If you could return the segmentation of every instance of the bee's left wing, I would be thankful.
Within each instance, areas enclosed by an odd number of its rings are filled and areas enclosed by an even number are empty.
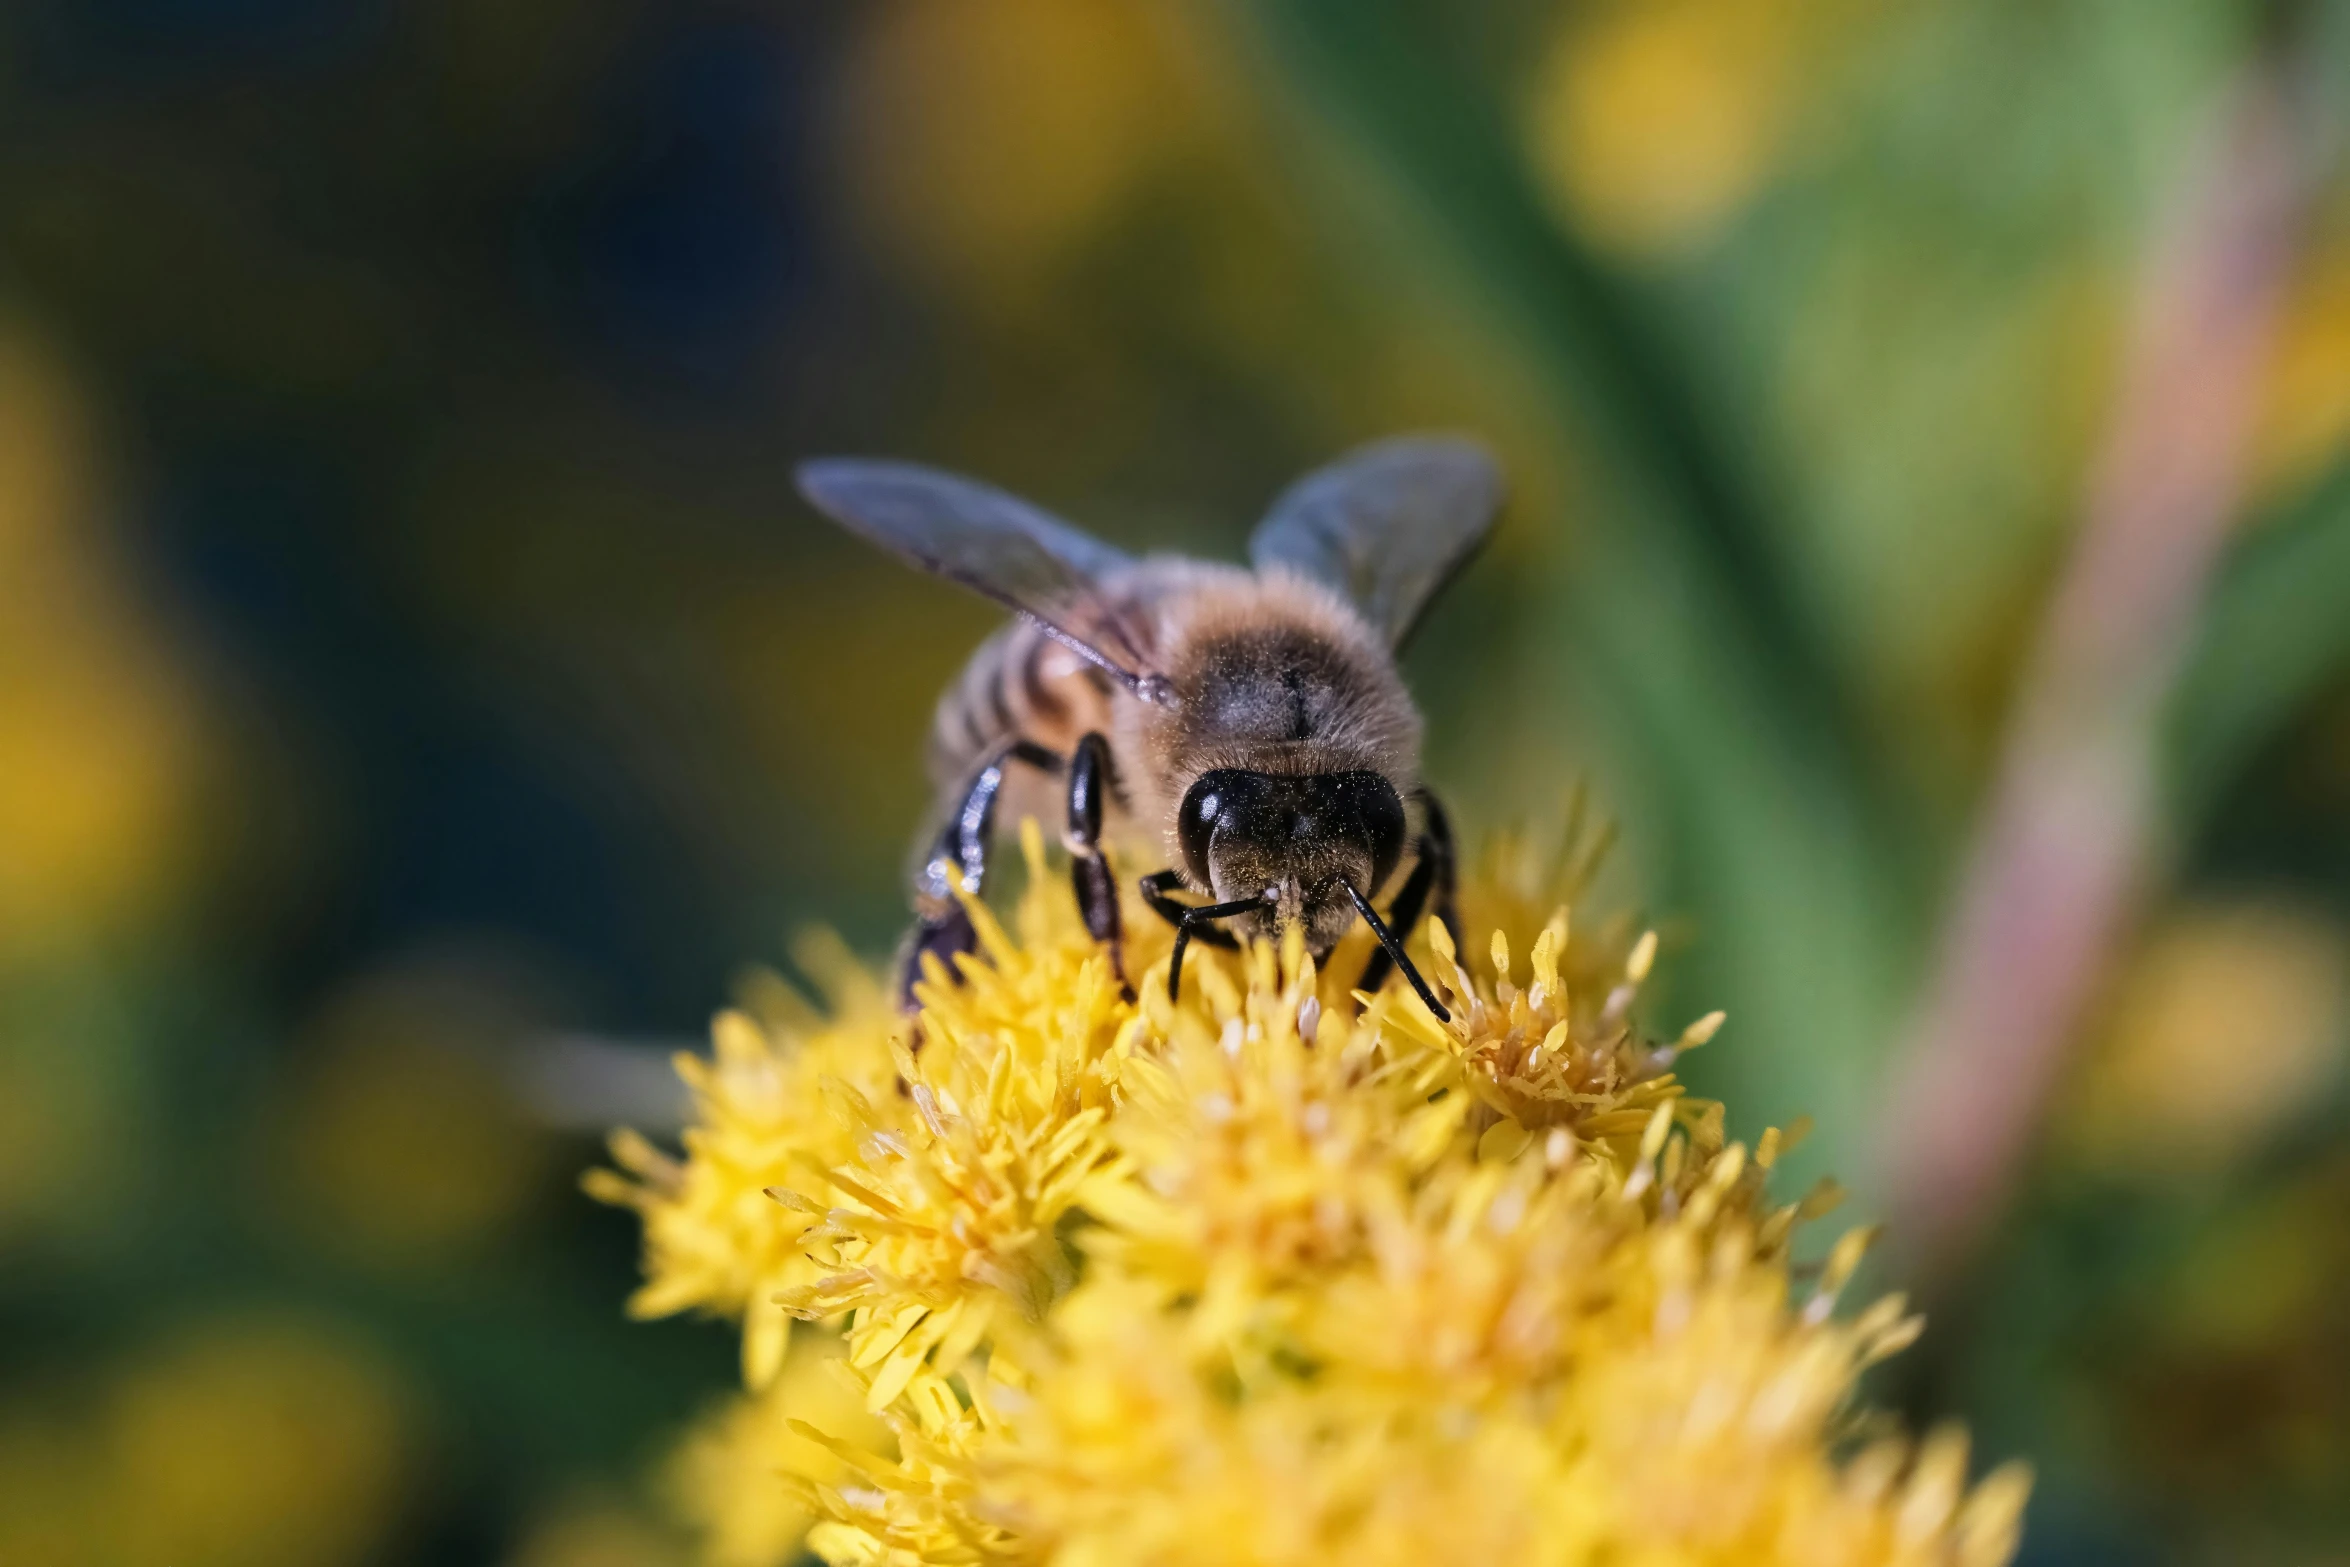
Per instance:
[[[1346,595],[1394,647],[1402,644],[1427,604],[1483,540],[1502,501],[1502,482],[1497,464],[1483,447],[1461,436],[1415,435],[1390,438],[1357,449],[1298,481],[1282,494],[1251,539],[1250,556],[1256,566],[1285,565],[1326,583]]]
[[[1034,622],[1049,636],[1109,673],[1129,690],[1149,701],[1168,700],[1166,684],[1151,668],[1140,637],[1106,602],[1100,584],[1133,564],[1133,558],[1003,491],[969,479],[910,463],[853,459],[820,459],[801,464],[795,476],[808,501],[840,523],[919,568],[971,589]]]

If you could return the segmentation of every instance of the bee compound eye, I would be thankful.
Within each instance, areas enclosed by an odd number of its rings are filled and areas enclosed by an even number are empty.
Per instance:
[[[1178,812],[1177,839],[1188,871],[1199,886],[1211,886],[1209,849],[1217,826],[1227,810],[1229,777],[1223,770],[1203,774],[1186,792]]]

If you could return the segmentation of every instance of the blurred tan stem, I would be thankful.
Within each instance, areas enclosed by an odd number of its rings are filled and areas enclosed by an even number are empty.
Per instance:
[[[2141,288],[2132,348],[2109,429],[2091,473],[2083,527],[2048,609],[1916,1024],[1896,1065],[1879,1164],[1909,1275],[1928,1285],[1948,1280],[2003,1208],[2111,953],[2166,857],[2154,774],[2157,714],[2242,496],[2243,453],[2310,183],[2308,139],[2279,71],[2250,71],[2225,98]]]

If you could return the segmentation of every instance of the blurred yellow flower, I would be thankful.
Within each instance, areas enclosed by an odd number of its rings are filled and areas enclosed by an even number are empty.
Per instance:
[[[405,1477],[410,1417],[403,1388],[375,1355],[328,1327],[290,1319],[254,1318],[212,1324],[125,1375],[107,1417],[119,1479],[114,1498],[137,1497],[138,1505],[112,1509],[126,1540],[125,1560],[250,1567],[355,1561],[380,1538],[399,1504]]]
[[[376,1551],[397,1515],[415,1447],[414,1413],[404,1386],[370,1348],[329,1323],[277,1314],[253,1314],[194,1321],[123,1363],[99,1397],[77,1396],[50,1408],[0,1411],[0,1561],[186,1567],[334,1567],[357,1563]]]
[[[874,983],[835,981],[835,1020],[769,1032],[724,1018],[716,1064],[686,1063],[702,1105],[680,1164],[625,1136],[616,1145],[635,1182],[603,1173],[593,1187],[646,1216],[649,1308],[743,1310],[750,1342],[782,1311],[844,1324],[843,1384],[895,1434],[896,1452],[838,1429],[838,1404],[793,1392],[793,1372],[716,1437],[757,1456],[700,1505],[717,1539],[791,1494],[818,1519],[807,1543],[832,1564],[1020,1562],[1076,1567],[1325,1562],[1997,1564],[2011,1556],[2026,1482],[2012,1468],[1970,1488],[1963,1439],[1868,1441],[1847,1405],[1858,1373],[1916,1332],[1898,1297],[1842,1319],[1832,1309],[1865,1241],[1850,1234],[1797,1299],[1790,1237],[1833,1193],[1777,1205],[1764,1187],[1784,1140],[1726,1141],[1721,1106],[1686,1097],[1671,1068],[1720,1025],[1714,1014],[1663,1041],[1633,1022],[1656,939],[1624,928],[1588,934],[1518,877],[1485,878],[1468,901],[1494,923],[1474,956],[1432,927],[1422,962],[1455,1015],[1444,1025],[1401,985],[1359,1004],[1348,984],[1368,953],[1360,931],[1318,968],[1296,947],[1201,954],[1179,1005],[1165,996],[1166,934],[1133,926],[1139,1000],[1123,1000],[1028,828],[1030,887],[1010,932],[975,905],[983,952],[955,985],[934,973],[916,1026],[889,1013]],[[781,1451],[783,1430],[823,1449],[836,1474]]]
[[[200,756],[191,692],[129,594],[98,527],[93,438],[64,367],[0,323],[0,752],[9,762],[0,772],[0,960],[19,947],[49,949],[142,913],[181,870],[194,843],[196,818],[189,804]]]
[[[836,1442],[874,1453],[887,1453],[893,1444],[887,1426],[864,1409],[861,1389],[842,1365],[843,1346],[834,1334],[812,1334],[799,1339],[776,1381],[763,1390],[734,1400],[708,1417],[689,1435],[668,1466],[667,1487],[681,1514],[704,1527],[703,1559],[712,1567],[782,1567],[796,1556],[816,1513],[811,1500],[780,1477],[789,1474],[820,1483],[833,1484],[848,1469],[845,1459],[798,1428],[810,1427]]]
[[[1105,221],[1183,130],[1166,56],[1144,12],[1080,0],[892,0],[865,14],[838,93],[839,169],[845,203],[877,254],[917,277],[958,287],[977,303],[1040,281]]]
[[[422,957],[363,973],[334,992],[305,1030],[306,1060],[289,1078],[290,1095],[267,1150],[276,1157],[269,1188],[291,1217],[334,1253],[404,1269],[476,1259],[546,1189],[551,1141],[527,1121],[499,1069],[528,1020],[523,1001],[490,963]]]
[[[2192,1179],[2245,1153],[2295,1108],[2322,1101],[2329,1080],[2341,1071],[2350,1038],[2350,936],[2322,913],[2282,903],[2187,906],[2173,913],[2150,934],[2117,983],[2097,1047],[2084,1063],[2063,1120],[2065,1139],[2075,1156],[2107,1168],[2159,1179]]]
[[[566,1499],[530,1524],[508,1561],[508,1567],[685,1567],[691,1558],[680,1539],[644,1514],[605,1499],[584,1495]]]
[[[677,1065],[693,1094],[696,1114],[684,1140],[687,1158],[679,1164],[631,1133],[614,1138],[614,1156],[632,1180],[608,1171],[591,1171],[585,1184],[592,1195],[638,1208],[644,1221],[648,1279],[629,1304],[636,1315],[653,1318],[692,1308],[745,1317],[743,1364],[746,1383],[755,1390],[769,1385],[783,1366],[791,1317],[769,1306],[778,1291],[810,1282],[818,1275],[802,1244],[812,1218],[764,1195],[807,1162],[844,1162],[854,1153],[849,1131],[832,1116],[830,1102],[843,1091],[870,1098],[891,1093],[896,1072],[884,1045],[893,1015],[884,990],[835,944],[812,939],[796,955],[824,989],[830,1020],[809,1015],[774,1032],[739,1010],[723,1013],[714,1025],[712,1058],[681,1056]]]
[[[2350,240],[2339,239],[2313,253],[2281,318],[2268,369],[2262,413],[2254,435],[2251,465],[2255,486],[2264,491],[2287,490],[2313,480],[2350,445]]]
[[[1605,243],[1629,251],[1671,251],[1702,241],[1749,198],[1777,160],[1797,103],[1802,73],[1821,25],[1838,9],[1809,0],[1612,0],[1571,10],[1538,74],[1530,102],[1529,136],[1536,163],[1568,206]]]

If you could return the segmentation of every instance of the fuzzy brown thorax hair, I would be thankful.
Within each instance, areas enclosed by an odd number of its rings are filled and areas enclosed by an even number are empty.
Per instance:
[[[1154,651],[1177,699],[1172,707],[1121,702],[1121,752],[1137,761],[1143,777],[1125,782],[1129,805],[1141,825],[1166,833],[1188,783],[1213,768],[1236,768],[1292,776],[1362,770],[1381,773],[1408,800],[1418,781],[1421,721],[1405,690],[1391,651],[1336,592],[1296,573],[1152,560],[1144,569],[1177,576],[1155,604]]]

